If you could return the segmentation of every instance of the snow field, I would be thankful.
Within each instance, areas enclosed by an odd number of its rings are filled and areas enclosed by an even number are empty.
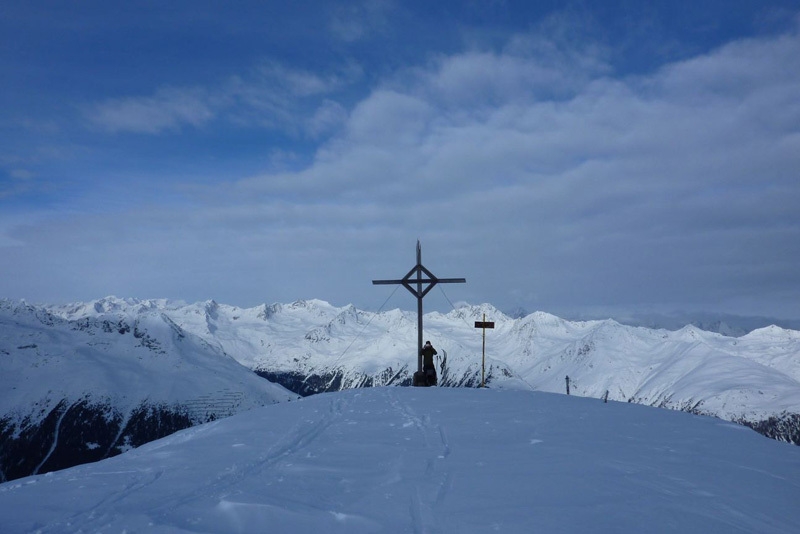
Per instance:
[[[584,533],[588,532],[781,533],[800,531],[800,448],[769,440],[747,429],[715,419],[635,405],[535,392],[438,388],[374,388],[325,394],[268,406],[186,430],[107,460],[0,485],[0,506],[5,532],[337,532],[515,532]]]

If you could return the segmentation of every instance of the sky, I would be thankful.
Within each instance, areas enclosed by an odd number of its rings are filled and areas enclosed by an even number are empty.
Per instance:
[[[374,279],[402,278],[415,264],[416,240],[422,243],[422,263],[439,278],[466,277],[467,284],[438,285],[425,297],[425,309],[447,311],[459,302],[490,303],[502,310],[542,310],[569,318],[700,311],[797,319],[800,315],[800,6],[798,0],[673,2],[504,1],[218,2],[32,2],[0,2],[0,297],[47,303],[83,301],[109,296],[219,302],[243,307],[313,298],[364,309],[415,308],[415,298],[404,289],[371,285]]]

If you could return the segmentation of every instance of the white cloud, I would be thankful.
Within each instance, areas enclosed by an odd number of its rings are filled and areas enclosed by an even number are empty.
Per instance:
[[[334,125],[341,122],[343,107],[329,96],[347,87],[360,78],[361,70],[356,64],[346,63],[326,76],[289,66],[274,61],[265,61],[244,75],[232,76],[217,87],[201,88],[163,88],[148,96],[111,98],[87,108],[86,112],[91,124],[113,133],[126,132],[146,134],[159,134],[187,127],[199,128],[214,120],[224,120],[247,126],[257,126],[284,131],[291,134],[317,136],[332,129]]]
[[[35,173],[27,169],[17,168],[9,170],[9,175],[13,178],[19,180],[29,180],[35,177]]]
[[[381,31],[386,31],[388,27],[388,18],[395,7],[394,2],[387,0],[362,0],[358,2],[352,2],[345,6],[340,6],[335,9],[330,18],[329,29],[332,35],[338,39],[350,43],[367,38]]]
[[[306,120],[306,130],[311,138],[316,138],[334,131],[340,127],[346,122],[348,114],[347,110],[342,105],[335,101],[326,99],[322,103],[317,109],[312,117]]]
[[[90,110],[89,117],[94,124],[111,132],[128,132],[154,134],[176,129],[187,125],[197,127],[213,119],[216,114],[212,99],[205,91],[197,89],[185,89],[167,88],[157,91],[153,96],[115,98],[99,103]]]
[[[393,91],[377,90],[355,107],[348,120],[346,135],[349,142],[354,144],[377,145],[387,144],[396,150],[407,143],[416,144],[426,136],[428,124],[434,116],[436,110],[426,102],[414,96]]]

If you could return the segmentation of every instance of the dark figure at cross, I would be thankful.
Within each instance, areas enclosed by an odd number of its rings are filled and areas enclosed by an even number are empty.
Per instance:
[[[434,363],[434,356],[437,355],[437,351],[432,345],[430,341],[426,341],[426,342],[422,349],[423,365],[423,369],[428,387],[437,385],[437,378],[436,369]]]
[[[437,278],[426,268],[421,264],[421,247],[418,239],[417,244],[416,255],[417,263],[408,273],[404,278],[397,280],[372,280],[373,285],[401,284],[409,290],[417,299],[418,323],[418,338],[417,351],[418,361],[417,376],[422,376],[422,371],[423,367],[422,356],[423,322],[423,309],[422,300],[427,293],[438,283],[466,283],[466,278],[451,278],[441,279]],[[424,385],[419,384],[415,381],[414,385]],[[424,283],[426,285],[423,290]]]

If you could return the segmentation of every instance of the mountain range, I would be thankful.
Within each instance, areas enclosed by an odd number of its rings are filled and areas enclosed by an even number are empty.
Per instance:
[[[181,429],[258,406],[323,392],[373,386],[409,386],[416,367],[417,314],[399,310],[371,312],[314,300],[241,308],[210,301],[191,304],[164,300],[106,298],[86,303],[34,306],[21,301],[0,300],[0,482],[107,457]],[[800,332],[772,325],[735,338],[689,326],[674,331],[622,325],[612,320],[568,321],[540,311],[512,319],[488,304],[460,307],[448,313],[431,312],[424,316],[424,335],[437,349],[440,387],[476,387],[481,384],[484,332],[473,325],[485,317],[496,326],[485,332],[485,383],[489,388],[566,393],[567,383],[571,395],[642,404],[713,416],[746,425],[779,440],[800,444]]]

